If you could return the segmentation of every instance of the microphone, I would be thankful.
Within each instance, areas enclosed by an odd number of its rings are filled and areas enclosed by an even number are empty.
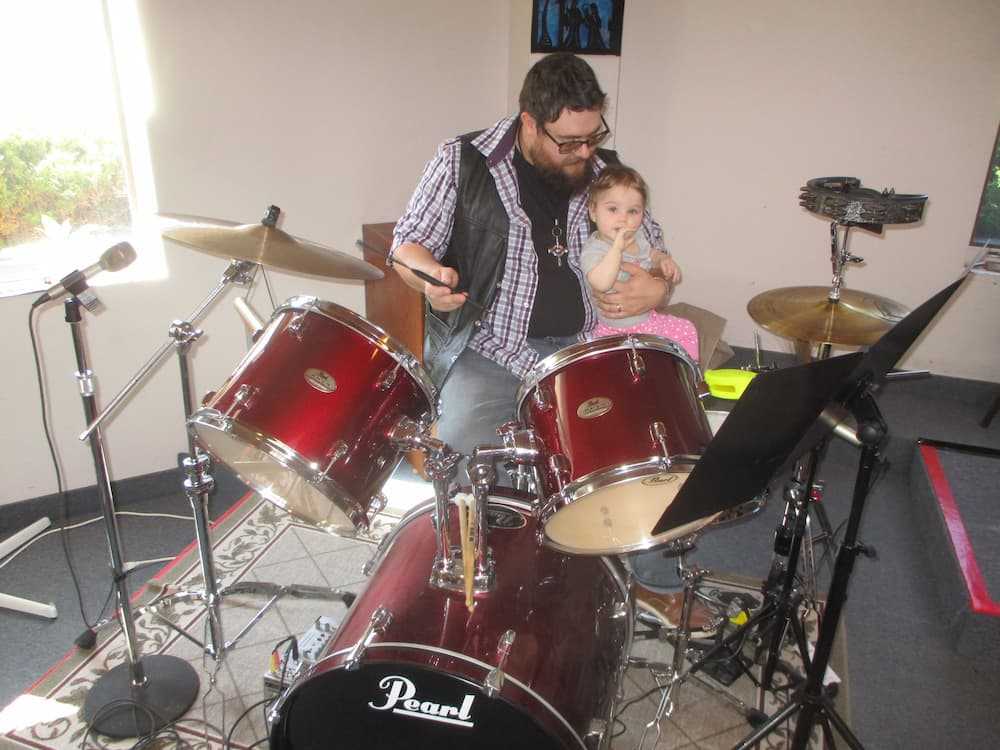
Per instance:
[[[96,296],[89,289],[86,282],[92,276],[102,271],[118,271],[126,267],[136,259],[136,252],[129,242],[120,242],[104,252],[97,262],[81,270],[75,270],[65,276],[56,284],[52,286],[33,302],[32,307],[37,307],[64,294],[69,294],[78,298],[89,311],[93,312],[97,309],[99,302]]]

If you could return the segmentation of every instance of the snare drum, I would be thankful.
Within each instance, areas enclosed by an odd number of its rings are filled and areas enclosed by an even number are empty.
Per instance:
[[[576,554],[617,554],[650,548],[694,532],[713,521],[715,514],[654,536],[651,531],[675,496],[713,436],[697,394],[698,368],[680,346],[660,337],[648,335],[620,335],[569,346],[537,363],[519,390],[517,410],[520,421],[534,433],[541,458],[539,468],[545,534],[553,548]]]
[[[264,497],[307,522],[347,536],[368,527],[369,517],[381,506],[379,491],[402,455],[388,434],[403,417],[428,426],[437,416],[438,394],[414,356],[384,331],[344,307],[312,297],[294,297],[278,308],[244,359],[213,397],[190,417],[189,426],[206,449]]]
[[[610,743],[615,698],[625,669],[632,636],[631,605],[619,561],[606,558],[566,556],[539,544],[538,523],[527,500],[496,496],[489,498],[488,539],[495,565],[495,588],[476,595],[475,609],[469,613],[462,593],[434,587],[428,581],[436,549],[433,502],[416,507],[396,526],[380,548],[377,569],[316,664],[289,687],[274,712],[270,740],[272,750],[403,748],[438,750],[442,748],[607,748]]]

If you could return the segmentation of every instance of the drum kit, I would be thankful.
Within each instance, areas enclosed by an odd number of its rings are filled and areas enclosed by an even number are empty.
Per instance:
[[[259,266],[342,279],[380,279],[381,271],[363,261],[288,235],[276,227],[279,210],[272,206],[260,224],[240,225],[180,216],[164,237],[231,262],[220,282],[188,320],[171,325],[170,340],[80,436],[92,438],[100,423],[171,349],[179,358],[189,445],[184,486],[194,512],[205,590],[167,593],[149,608],[169,625],[170,602],[187,598],[204,603],[208,624],[203,649],[218,661],[282,594],[339,600],[351,607],[318,662],[293,678],[268,713],[271,747],[280,750],[325,746],[609,748],[636,626],[635,592],[624,554],[654,549],[686,551],[702,529],[761,509],[775,456],[754,463],[769,468],[750,494],[692,502],[712,461],[713,431],[700,397],[701,372],[680,347],[652,335],[621,335],[570,346],[539,362],[518,391],[515,421],[497,427],[498,440],[463,457],[431,433],[441,408],[438,391],[415,356],[387,332],[343,306],[303,295],[289,299],[263,324],[242,307],[254,342],[225,382],[196,405],[191,394],[186,353],[201,333],[193,325],[229,284],[247,285]],[[299,519],[331,533],[379,543],[360,596],[314,587],[257,583],[218,588],[208,534],[209,454],[262,496]],[[770,291],[750,301],[750,315],[767,330],[821,347],[872,344],[907,312],[885,298],[841,290],[843,267],[861,260],[847,252],[846,229],[863,223],[838,217],[833,230],[835,284],[821,295],[807,287]],[[406,451],[422,453],[435,498],[411,508],[381,540],[369,533],[386,500],[381,490]],[[270,600],[232,640],[224,639],[219,611],[222,598],[233,593],[263,594]],[[672,691],[681,683],[695,581],[687,580],[668,692],[655,720],[657,733]],[[863,211],[846,200],[839,205],[826,193],[859,188],[847,178],[826,178],[816,190],[822,212]],[[813,486],[816,460],[795,466],[800,485]],[[514,488],[496,487],[496,464],[511,467]],[[465,460],[472,487],[456,487],[459,463]],[[728,440],[747,423],[739,419],[718,429]],[[789,500],[785,516],[804,517],[804,507]],[[838,247],[836,226],[845,225],[843,245]],[[839,362],[829,378],[841,378],[845,369]]]

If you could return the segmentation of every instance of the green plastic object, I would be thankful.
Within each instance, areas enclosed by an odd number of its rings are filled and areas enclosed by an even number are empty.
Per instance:
[[[733,400],[738,400],[757,373],[751,371],[738,369],[724,369],[709,370],[704,373],[706,382],[712,395],[718,398]]]

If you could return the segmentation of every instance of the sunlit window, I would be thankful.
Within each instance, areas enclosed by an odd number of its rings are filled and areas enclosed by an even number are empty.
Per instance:
[[[1000,127],[998,131],[990,159],[970,244],[995,248],[1000,247]]]
[[[137,166],[146,153],[124,139],[125,109],[130,99],[116,72],[122,68],[122,53],[140,47],[132,3],[95,0],[35,0],[3,3],[4,42],[0,45],[0,69],[4,70],[4,115],[0,119],[0,297],[30,292],[48,287],[68,272],[93,263],[104,250],[122,240],[133,240],[133,218],[139,205],[151,203],[136,179]],[[123,274],[101,274],[95,284],[134,279],[141,268],[162,266],[162,258],[150,264],[150,254],[160,254],[159,248],[135,245],[141,256],[135,268]],[[129,76],[134,65],[144,67],[145,60],[129,61]],[[133,84],[131,101],[141,100]],[[112,29],[117,37],[113,56]]]

